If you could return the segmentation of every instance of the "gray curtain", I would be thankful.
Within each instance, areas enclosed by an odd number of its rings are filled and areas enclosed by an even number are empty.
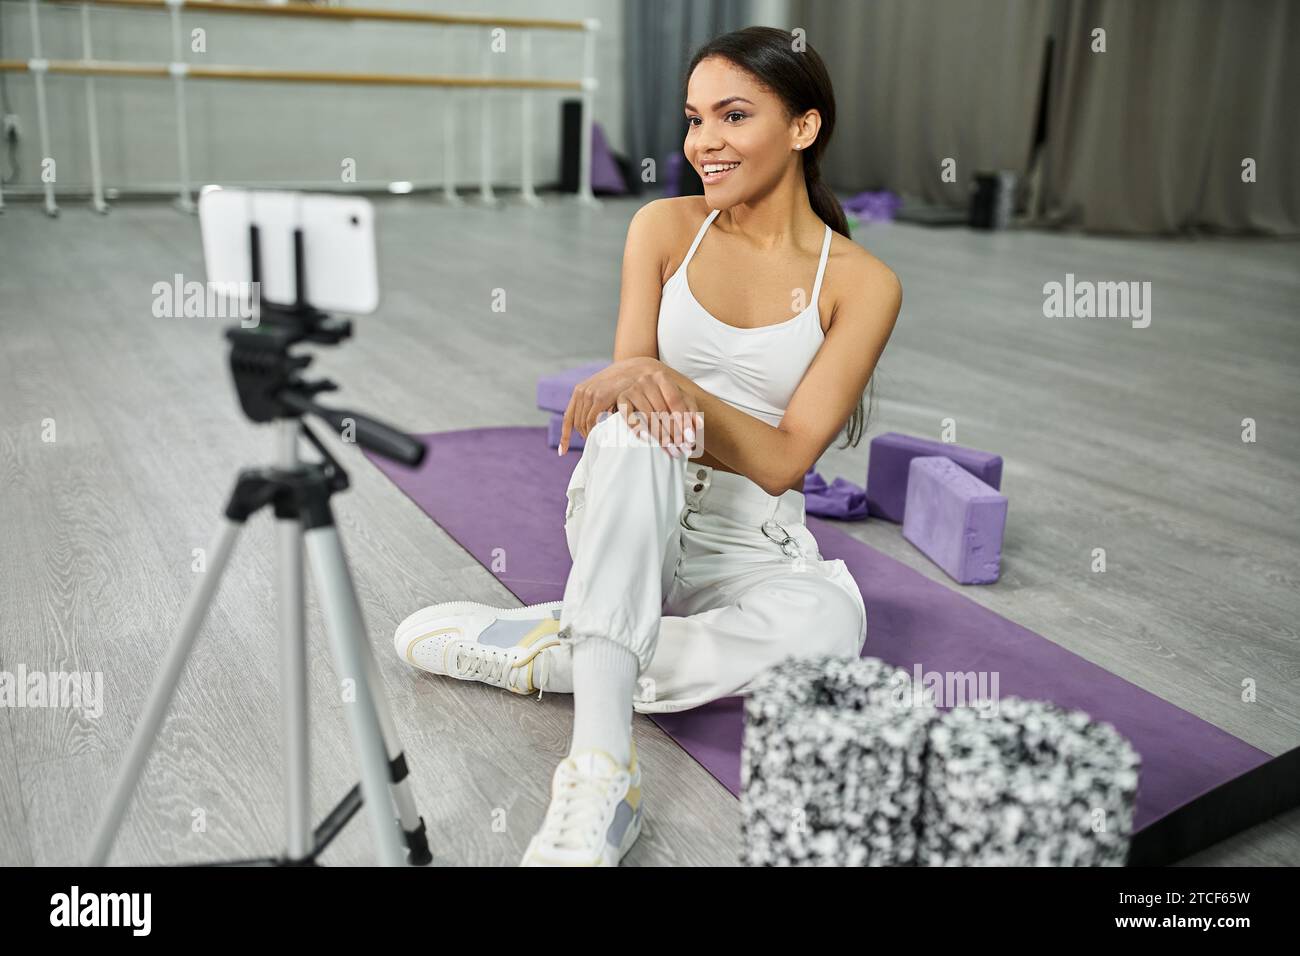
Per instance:
[[[836,92],[837,125],[831,146],[822,163],[824,177],[839,191],[886,188],[933,205],[966,207],[973,172],[989,169],[1026,170],[1031,151],[1045,46],[1056,4],[1037,0],[886,0],[868,3],[834,0],[799,0],[792,6],[792,25],[806,28],[808,42],[825,60]],[[948,158],[955,160],[955,182],[943,182],[940,165]]]
[[[1295,91],[1300,89],[1300,58],[1286,56],[1300,41],[1300,9],[1290,0],[910,0],[864,2],[793,0],[790,27],[802,26],[832,72],[839,114],[835,140],[822,164],[827,178],[841,192],[883,187],[931,203],[965,207],[972,173],[985,169],[1017,170],[1031,185],[1029,212],[1046,224],[1109,232],[1166,233],[1196,229],[1300,235],[1300,124],[1296,123]],[[1031,163],[1045,48],[1049,35],[1055,40],[1047,142],[1037,162]],[[1107,53],[1091,53],[1091,32],[1096,26],[1106,29]],[[1241,182],[1241,161],[1248,156],[1256,161],[1258,182]],[[957,182],[943,183],[939,166],[946,157],[956,160]]]
[[[1300,60],[1294,53],[1300,38],[1300,10],[1291,0],[1144,0],[1071,0],[1067,6],[1061,59],[1043,170],[1045,219],[1089,230],[1140,233],[1172,233],[1196,230],[1300,234],[1300,103]],[[1107,53],[1092,53],[1090,36],[1095,28],[1105,29]],[[1242,161],[1247,157],[1256,161],[1256,183],[1242,182]]]
[[[628,154],[637,170],[645,157],[655,158],[659,182],[663,177],[665,157],[682,149],[686,128],[681,91],[685,69],[695,49],[713,36],[748,26],[751,21],[751,0],[624,0],[625,96],[625,138]]]

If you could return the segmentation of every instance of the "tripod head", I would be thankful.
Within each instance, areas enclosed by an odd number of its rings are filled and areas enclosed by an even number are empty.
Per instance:
[[[299,373],[311,363],[312,356],[290,352],[291,348],[303,342],[334,347],[352,336],[351,321],[334,319],[306,303],[302,247],[302,229],[294,230],[294,243],[297,301],[291,305],[261,302],[258,325],[250,328],[235,326],[225,332],[231,344],[230,365],[241,407],[250,421],[265,422],[315,415],[339,431],[351,426],[357,442],[370,451],[411,467],[421,464],[427,447],[417,439],[381,421],[348,410],[322,406],[315,401],[316,394],[338,388],[329,379],[305,380]],[[258,226],[250,225],[250,249],[253,283],[260,283],[260,258]]]

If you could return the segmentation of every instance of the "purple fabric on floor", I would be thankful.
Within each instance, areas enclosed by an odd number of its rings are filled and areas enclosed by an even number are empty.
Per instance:
[[[847,212],[851,212],[857,216],[860,222],[887,221],[893,220],[902,204],[902,198],[888,190],[862,192],[842,202],[842,208]]]
[[[860,586],[869,614],[865,653],[912,671],[997,673],[999,695],[1051,701],[1113,724],[1143,757],[1134,826],[1138,830],[1198,796],[1268,761],[1270,755],[1032,632],[980,606],[952,588],[932,580],[814,517],[808,521],[826,559],[842,558]],[[543,427],[501,427],[438,433],[425,436],[430,452],[418,471],[369,456],[384,473],[487,569],[504,552],[507,564],[497,577],[525,604],[561,600],[571,562],[563,529],[567,482],[580,456],[576,451],[561,457],[546,447]],[[739,795],[743,713],[741,697],[730,697],[693,710],[652,718],[732,793]],[[444,582],[432,578],[419,601],[447,600]],[[386,638],[398,621],[370,619],[370,628]]]
[[[868,512],[865,491],[862,487],[838,476],[829,486],[823,477],[812,468],[805,475],[803,488],[806,514],[846,520],[866,519]]]

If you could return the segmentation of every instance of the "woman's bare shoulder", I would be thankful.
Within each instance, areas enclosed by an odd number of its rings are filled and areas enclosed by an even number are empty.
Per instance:
[[[695,231],[711,211],[707,205],[703,196],[680,196],[655,199],[642,206],[636,213],[636,218],[644,217],[645,224],[655,233],[657,237],[670,242],[680,238],[682,232],[688,231],[693,235]]]
[[[895,272],[885,263],[854,240],[837,233],[833,237],[827,265],[826,288],[833,300],[832,323],[842,301],[866,302],[875,305],[888,303],[901,297],[901,282]]]
[[[702,195],[658,198],[643,205],[634,216],[639,228],[643,228],[650,245],[656,250],[662,268],[661,283],[667,279],[684,258],[693,236],[710,211]]]

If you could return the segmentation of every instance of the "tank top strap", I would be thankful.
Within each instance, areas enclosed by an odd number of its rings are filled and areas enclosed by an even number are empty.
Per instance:
[[[714,208],[706,218],[699,229],[678,271],[684,271],[694,254],[703,237],[704,233],[721,210]]]
[[[828,259],[828,255],[832,237],[832,230],[830,226],[826,224],[823,246],[821,251],[819,265],[815,280],[814,290],[812,296],[812,303],[817,304],[820,290],[822,284],[825,270]]]

